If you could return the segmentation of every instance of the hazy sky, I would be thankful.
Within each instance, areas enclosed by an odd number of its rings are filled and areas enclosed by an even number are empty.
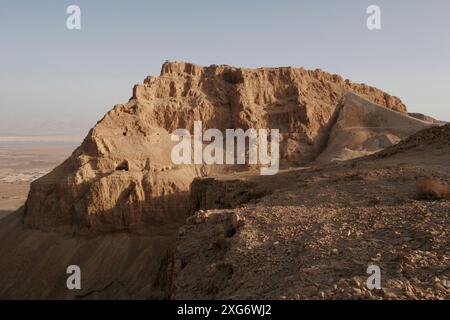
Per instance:
[[[250,67],[273,66],[291,66],[323,69],[350,79],[376,86],[402,99],[411,111],[424,113],[450,122],[450,0],[413,1],[409,0],[338,0],[246,1],[242,0],[188,1],[92,1],[0,0],[0,134],[84,134],[115,104],[125,102],[130,98],[133,84],[140,82],[149,74],[158,75],[164,60],[184,60],[202,65],[221,64]],[[380,5],[382,12],[382,31],[369,31],[366,27],[366,8],[371,4]],[[66,28],[66,9],[71,3],[81,7],[81,31],[71,31]]]

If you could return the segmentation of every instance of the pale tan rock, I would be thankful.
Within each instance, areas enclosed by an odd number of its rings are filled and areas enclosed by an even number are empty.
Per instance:
[[[183,221],[189,210],[187,202],[190,183],[196,177],[201,176],[209,170],[191,166],[174,166],[170,158],[170,152],[174,143],[170,139],[170,133],[179,128],[187,128],[192,130],[194,121],[202,121],[205,128],[279,129],[282,137],[280,152],[283,164],[295,164],[308,162],[317,157],[323,149],[333,124],[333,117],[347,92],[353,92],[373,103],[403,113],[407,110],[400,100],[365,84],[355,84],[338,76],[318,70],[314,71],[290,68],[271,68],[249,69],[218,65],[204,67],[182,62],[168,62],[163,65],[160,77],[149,77],[141,84],[135,86],[132,97],[128,103],[117,105],[103,117],[89,133],[81,145],[65,162],[50,173],[32,184],[25,210],[25,225],[46,230],[64,229],[85,230],[92,232],[105,232],[121,230],[139,231],[148,226]]]
[[[353,93],[347,93],[339,110],[336,121],[329,133],[329,139],[325,148],[318,158],[322,162],[327,162],[335,160],[345,160],[357,158],[375,153],[398,143],[402,140],[419,131],[428,128],[436,126],[435,123],[423,121],[389,109],[381,107],[366,100]]]

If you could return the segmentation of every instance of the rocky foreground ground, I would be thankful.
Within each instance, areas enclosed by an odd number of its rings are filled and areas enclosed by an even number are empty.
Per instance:
[[[253,298],[286,299],[450,299],[450,202],[446,200],[422,201],[416,199],[415,183],[428,175],[436,175],[449,181],[448,169],[445,173],[421,166],[403,163],[380,164],[365,161],[356,163],[354,169],[347,165],[325,168],[313,168],[283,173],[279,178],[279,187],[255,204],[248,204],[236,209],[207,210],[198,212],[180,232],[175,263],[179,268],[174,279],[173,298],[190,298],[249,299]],[[378,265],[381,269],[381,290],[369,290],[365,284],[369,275],[365,273],[369,265]]]
[[[177,275],[174,279],[173,298],[251,298],[256,297],[278,299],[450,299],[450,203],[448,195],[450,176],[450,126],[443,127],[425,130],[399,144],[373,156],[347,162],[287,171],[274,178],[259,177],[253,182],[266,186],[269,194],[253,204],[246,204],[236,209],[199,211],[180,232],[176,256],[179,267]],[[381,290],[369,290],[366,285],[368,265],[378,265],[381,269]],[[418,182],[432,178],[447,189],[443,195],[436,194],[436,189],[418,189]]]

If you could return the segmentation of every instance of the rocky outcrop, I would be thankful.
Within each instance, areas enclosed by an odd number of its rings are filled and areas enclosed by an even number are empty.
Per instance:
[[[241,179],[231,180],[220,180],[213,178],[197,178],[192,181],[190,195],[191,213],[194,213],[199,210],[211,209],[234,208],[244,203],[255,201],[270,193],[265,185],[261,185],[254,182],[246,181]]]
[[[435,126],[437,124],[420,120],[392,110],[378,106],[352,93],[347,93],[340,108],[336,122],[333,126],[329,133],[329,138],[323,151],[317,159],[322,162],[327,162],[335,160],[346,160],[366,156],[392,146],[400,142],[400,141],[421,130]]]
[[[0,299],[266,299],[308,299],[343,298],[386,299],[447,298],[448,242],[448,202],[417,202],[412,196],[417,179],[426,176],[440,177],[448,181],[449,126],[423,130],[395,146],[388,147],[409,135],[432,124],[410,117],[400,100],[377,89],[317,70],[285,68],[244,69],[225,66],[199,67],[190,63],[164,63],[160,77],[148,77],[143,84],[135,86],[129,103],[117,105],[100,120],[69,158],[49,174],[33,182],[25,207],[0,222]],[[243,165],[227,167],[173,164],[170,157],[173,144],[169,133],[178,128],[193,130],[194,121],[203,121],[203,129],[252,128],[279,129],[281,136],[280,152],[285,169],[275,176],[255,175],[254,168]],[[371,292],[365,286],[367,264],[374,260],[390,267],[383,269],[383,290]],[[66,290],[67,265],[79,265],[82,271],[82,290]],[[375,152],[386,147],[385,151],[350,162],[331,162]],[[308,167],[292,168],[307,163]]]
[[[250,69],[218,65],[203,67],[188,63],[168,62],[163,65],[160,77],[147,77],[143,84],[134,86],[133,95],[128,103],[116,105],[89,133],[83,142],[66,161],[49,174],[32,183],[25,209],[25,225],[45,230],[60,230],[72,232],[108,232],[124,230],[139,232],[150,226],[183,221],[190,209],[189,200],[189,187],[194,178],[203,176],[218,169],[204,166],[174,165],[169,157],[173,144],[169,134],[180,127],[192,130],[194,121],[202,121],[204,128],[216,128],[222,130],[229,128],[279,129],[281,137],[280,152],[283,165],[299,165],[315,159],[326,145],[344,95],[348,92],[352,92],[377,105],[402,113],[407,112],[404,104],[397,98],[375,88],[362,84],[355,84],[338,76],[321,71],[289,68],[272,68]]]
[[[429,116],[419,113],[410,113],[409,111],[408,115],[411,117],[424,121],[434,123],[439,125],[443,125],[447,123],[445,121],[441,121]]]

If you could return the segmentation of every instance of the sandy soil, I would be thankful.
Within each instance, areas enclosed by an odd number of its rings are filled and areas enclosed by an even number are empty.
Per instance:
[[[5,142],[0,140],[0,219],[17,209],[25,203],[29,189],[30,183],[36,179],[47,173],[69,156],[77,145],[75,142],[41,142],[37,141],[33,142],[24,142],[20,141],[10,142]]]

